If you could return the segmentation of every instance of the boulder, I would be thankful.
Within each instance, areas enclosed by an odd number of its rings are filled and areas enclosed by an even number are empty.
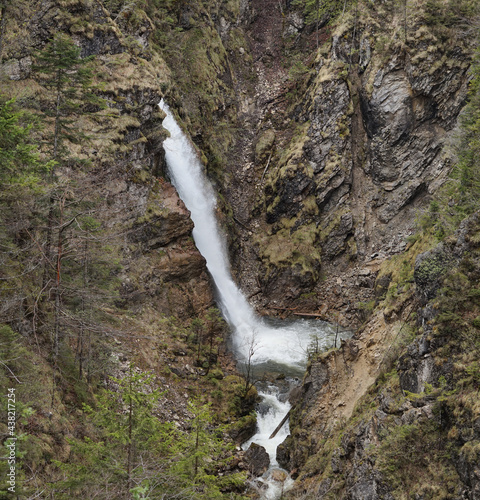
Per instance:
[[[255,443],[251,443],[251,444],[244,456],[244,461],[248,464],[248,468],[252,475],[256,476],[260,476],[266,472],[270,464],[270,460],[269,456],[264,447],[259,445]]]
[[[292,443],[292,439],[291,436],[287,436],[287,438],[277,447],[276,454],[276,459],[280,466],[285,468],[289,468],[290,458],[290,447]]]

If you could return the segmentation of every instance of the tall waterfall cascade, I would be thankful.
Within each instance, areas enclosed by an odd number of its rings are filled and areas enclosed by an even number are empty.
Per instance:
[[[254,368],[281,372],[292,375],[301,375],[305,368],[308,348],[314,342],[316,349],[323,350],[331,346],[337,333],[332,325],[321,321],[303,320],[288,322],[270,320],[258,317],[232,278],[226,244],[216,218],[216,195],[204,172],[203,166],[192,144],[176,122],[168,106],[162,99],[159,106],[167,114],[162,125],[171,135],[164,142],[167,165],[172,182],[185,205],[191,213],[191,218],[194,224],[193,235],[196,246],[206,260],[208,270],[215,283],[219,308],[232,330],[232,349],[240,363],[247,363]],[[269,387],[265,390],[258,390],[268,409],[258,413],[257,425],[258,433],[243,446],[255,442],[265,447],[269,453],[272,465],[276,466],[276,447],[288,434],[288,424],[284,427],[275,440],[268,440],[270,435],[290,408],[288,401],[280,402],[276,388]],[[279,485],[265,478],[267,489],[262,493],[264,499],[277,499],[287,485],[283,483]]]
[[[197,248],[206,260],[208,270],[212,277],[217,289],[218,305],[224,317],[231,327],[233,350],[240,361],[249,361],[257,366],[263,363],[295,369],[304,369],[307,350],[313,339],[320,350],[329,347],[335,334],[334,328],[330,324],[320,321],[298,320],[290,323],[269,321],[257,316],[232,278],[226,244],[216,218],[216,197],[212,187],[205,174],[203,166],[194,148],[175,120],[167,104],[162,100],[159,107],[167,114],[162,126],[170,132],[170,137],[164,141],[166,160],[171,180],[184,204],[191,213],[191,218],[194,224],[193,235]]]

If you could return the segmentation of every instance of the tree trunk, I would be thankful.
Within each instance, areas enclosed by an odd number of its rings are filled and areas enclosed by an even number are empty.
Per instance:
[[[56,268],[55,291],[54,316],[54,330],[55,334],[54,341],[54,345],[55,365],[59,350],[60,326],[60,296],[61,274],[61,266],[63,254],[63,232],[65,228],[62,227],[63,217],[63,213],[64,199],[60,203],[60,222],[58,231],[57,250]]]
[[[2,56],[3,48],[3,42],[5,30],[6,20],[6,7],[7,6],[3,5],[0,10],[1,21],[0,22],[0,64],[2,64],[3,60],[3,54]]]
[[[130,364],[129,381],[129,407],[128,430],[128,445],[127,468],[127,473],[128,477],[127,482],[127,491],[131,490],[131,482],[132,460],[132,439],[133,417],[133,412],[132,377],[132,368]]]
[[[85,301],[85,296],[87,288],[88,257],[88,240],[85,240],[84,246],[83,265],[83,287],[81,301],[81,310],[82,312],[81,323],[78,335],[77,344],[76,359],[78,360],[79,370],[79,379],[81,380],[83,376],[84,350],[84,342],[85,330],[84,326],[86,306]]]
[[[58,369],[58,364],[59,346],[61,331],[60,319],[61,309],[60,293],[61,277],[61,265],[63,254],[63,232],[65,228],[62,227],[64,198],[60,203],[60,222],[58,231],[57,248],[56,271],[56,275],[54,291],[54,329],[53,350],[54,356],[53,377],[52,400],[52,408],[54,401],[54,393],[56,382],[56,373]]]
[[[54,222],[54,211],[55,199],[53,194],[51,194],[49,202],[49,210],[47,220],[47,232],[45,246],[45,262],[42,281],[42,289],[45,290],[49,279],[49,270],[51,263],[52,252],[51,248],[52,244],[52,237]],[[58,153],[58,141],[60,126],[60,116],[61,94],[60,75],[57,75],[58,80],[57,89],[57,94],[55,114],[54,137],[53,160],[56,161]],[[53,184],[55,173],[55,164],[50,171],[50,182]]]
[[[200,433],[199,426],[199,421],[198,423],[199,416],[197,416],[196,438],[195,445],[195,452],[194,471],[194,479],[197,475],[198,471],[198,464],[199,466],[198,459],[199,437],[199,431]]]

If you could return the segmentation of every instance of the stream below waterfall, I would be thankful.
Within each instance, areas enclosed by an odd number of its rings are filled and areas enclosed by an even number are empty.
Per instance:
[[[203,167],[189,139],[180,129],[168,107],[162,99],[159,107],[167,114],[162,125],[171,135],[164,142],[166,161],[172,183],[190,213],[194,224],[193,235],[197,248],[206,260],[208,269],[216,286],[217,303],[232,332],[230,346],[238,361],[240,369],[247,366],[252,369],[256,380],[261,379],[264,373],[282,374],[290,386],[298,385],[306,366],[307,354],[312,347],[317,351],[323,351],[333,346],[336,338],[342,339],[350,337],[349,332],[322,321],[306,320],[285,321],[258,317],[232,279],[225,240],[218,226],[215,213],[216,207],[216,195],[204,172]],[[284,425],[273,439],[268,439],[289,410],[288,391],[282,390],[280,384],[261,382],[256,385],[262,400],[257,409],[257,433],[241,447],[246,450],[253,442],[264,447],[270,457],[270,469],[256,482],[262,499],[276,500],[294,483],[285,471],[279,468],[276,458],[276,448],[288,436],[288,421]]]

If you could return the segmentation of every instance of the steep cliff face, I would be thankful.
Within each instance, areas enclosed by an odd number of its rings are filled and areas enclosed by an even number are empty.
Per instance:
[[[246,236],[249,229],[253,236],[242,242],[238,266],[242,268],[242,251],[248,256],[243,275],[243,285],[252,293],[258,292],[258,305],[285,305],[299,299],[301,295],[316,290],[320,299],[335,307],[339,294],[352,304],[355,295],[364,302],[373,297],[369,286],[357,286],[364,276],[365,264],[376,257],[383,258],[401,251],[406,247],[405,238],[414,231],[415,213],[444,180],[451,167],[444,147],[453,130],[466,96],[471,47],[459,28],[441,29],[432,19],[428,6],[416,6],[407,13],[405,34],[403,12],[392,3],[369,4],[338,17],[334,24],[320,30],[320,50],[315,57],[314,40],[302,20],[301,12],[288,7],[281,11],[264,2],[257,7],[256,15],[269,16],[268,26],[283,27],[281,42],[276,45],[283,50],[288,74],[275,58],[275,51],[269,51],[268,35],[252,42],[253,54],[261,46],[266,56],[256,55],[255,64],[259,80],[254,98],[263,112],[249,115],[257,130],[250,153],[232,175],[239,181],[227,189],[236,217],[245,224],[236,228]],[[255,208],[249,211],[236,202],[240,197],[240,186],[243,194]],[[256,256],[260,283],[248,271]],[[294,52],[309,43],[312,57]],[[245,29],[254,38],[256,29],[254,22]],[[341,310],[346,321],[354,320],[354,314]],[[334,283],[342,272],[346,273],[344,283]],[[288,57],[303,61],[301,67],[295,66]],[[324,277],[335,278],[325,284]]]

